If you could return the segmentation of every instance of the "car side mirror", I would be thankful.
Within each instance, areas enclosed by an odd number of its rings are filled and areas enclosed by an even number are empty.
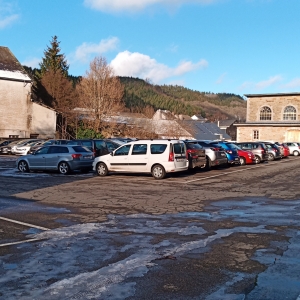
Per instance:
[[[113,152],[108,153],[112,156],[113,156]]]

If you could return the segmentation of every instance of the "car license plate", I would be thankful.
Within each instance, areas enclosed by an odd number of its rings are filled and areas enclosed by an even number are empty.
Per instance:
[[[89,156],[85,156],[82,158],[87,159],[92,159],[92,156],[90,154]]]
[[[177,162],[184,162],[186,160],[181,158],[180,159],[176,159]]]

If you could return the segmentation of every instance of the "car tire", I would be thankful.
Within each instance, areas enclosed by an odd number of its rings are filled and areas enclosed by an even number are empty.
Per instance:
[[[153,177],[158,180],[165,178],[166,174],[165,170],[161,165],[157,164],[153,166],[151,172]]]
[[[107,176],[108,172],[108,169],[105,163],[101,162],[97,164],[96,167],[96,171],[98,176]]]
[[[240,157],[239,159],[240,163],[240,165],[246,165],[246,159],[244,157]]]
[[[261,158],[257,155],[255,155],[255,164],[257,164],[261,163]]]
[[[293,151],[293,155],[295,156],[299,156],[299,152],[297,151]]]
[[[274,155],[271,153],[269,153],[268,156],[268,161],[274,161],[275,159]]]
[[[70,173],[70,168],[68,163],[63,161],[64,162],[59,163],[58,168],[59,173],[63,175],[66,175]]]
[[[29,168],[27,162],[23,160],[21,160],[18,164],[18,170],[24,173],[25,172],[29,172]]]
[[[208,156],[206,159],[206,164],[204,168],[204,169],[208,171],[211,170],[212,166],[212,163],[210,158]]]

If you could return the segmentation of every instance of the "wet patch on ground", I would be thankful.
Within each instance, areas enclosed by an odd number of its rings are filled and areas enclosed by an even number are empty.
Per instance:
[[[300,259],[300,238],[298,234],[300,223],[300,201],[283,201],[258,198],[235,200],[217,201],[206,207],[204,212],[196,212],[160,215],[137,214],[124,216],[120,215],[109,215],[108,221],[101,223],[79,224],[39,233],[29,231],[28,238],[38,238],[39,242],[22,244],[15,247],[16,253],[0,257],[0,263],[3,267],[0,272],[0,292],[9,298],[80,299],[257,299],[282,299],[283,294],[288,299],[296,299],[300,292],[300,276],[297,270]]]

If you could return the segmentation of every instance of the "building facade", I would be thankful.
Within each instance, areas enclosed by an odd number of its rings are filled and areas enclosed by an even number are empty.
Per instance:
[[[56,133],[56,112],[52,109],[46,107],[37,103],[32,102],[31,93],[32,80],[27,74],[19,62],[7,47],[0,47],[0,137],[5,138],[13,137],[22,138],[36,137],[43,138],[54,138]]]
[[[300,93],[283,93],[281,94],[257,94],[245,95],[247,98],[247,115],[245,123],[234,124],[237,128],[237,142],[252,141],[267,141],[290,142],[300,142]]]

